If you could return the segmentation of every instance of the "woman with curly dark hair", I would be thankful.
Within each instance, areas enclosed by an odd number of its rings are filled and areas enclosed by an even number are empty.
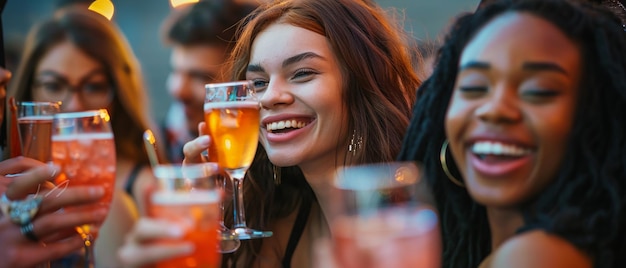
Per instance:
[[[499,1],[480,8],[476,13],[463,16],[457,21],[440,52],[434,73],[420,88],[411,123],[399,159],[423,162],[427,179],[434,194],[441,219],[444,267],[623,267],[626,251],[626,37],[621,21],[605,8],[582,1],[544,0]]]

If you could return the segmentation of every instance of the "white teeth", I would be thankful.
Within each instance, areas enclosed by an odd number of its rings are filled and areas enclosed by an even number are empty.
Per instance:
[[[272,131],[279,130],[287,128],[302,128],[307,125],[307,123],[302,121],[298,121],[294,119],[295,120],[286,120],[274,122],[266,124],[266,127],[268,131]]]
[[[491,155],[516,156],[520,156],[528,154],[531,152],[530,149],[526,149],[515,145],[509,144],[505,144],[497,142],[491,142],[486,141],[482,142],[479,142],[472,144],[471,151],[476,154]]]

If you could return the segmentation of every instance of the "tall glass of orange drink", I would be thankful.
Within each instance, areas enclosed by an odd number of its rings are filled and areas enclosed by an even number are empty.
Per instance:
[[[105,109],[80,112],[55,114],[52,123],[52,144],[51,149],[52,161],[62,169],[55,182],[57,187],[96,186],[101,186],[105,188],[105,194],[97,204],[72,209],[79,209],[87,211],[92,211],[102,207],[108,207],[111,202],[115,184],[116,162],[115,145],[109,115]],[[84,241],[86,266],[94,267],[93,245],[100,227],[101,224],[84,225],[76,227],[77,232],[83,237]]]
[[[233,196],[234,218],[233,235],[239,239],[248,239],[268,237],[272,235],[272,232],[255,230],[247,227],[243,203],[243,184],[245,175],[254,158],[257,147],[260,124],[260,105],[252,81],[237,81],[233,82],[206,84],[206,96],[204,108],[206,122],[217,156],[219,167],[224,170],[233,183]]]
[[[191,255],[179,257],[157,263],[157,268],[210,268],[219,267],[220,263],[218,232],[220,210],[219,205],[221,193],[216,186],[215,178],[218,174],[217,164],[212,163],[192,164],[184,165],[176,164],[156,166],[153,170],[154,174],[158,181],[158,187],[150,196],[149,213],[151,217],[166,220],[182,227],[185,233],[182,239],[194,244],[195,251]],[[160,241],[164,243],[170,243],[174,241]]]

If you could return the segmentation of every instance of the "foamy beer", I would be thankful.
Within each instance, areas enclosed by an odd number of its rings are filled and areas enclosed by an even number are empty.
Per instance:
[[[183,228],[184,232],[183,240],[193,243],[195,251],[190,255],[163,261],[156,265],[160,268],[182,268],[189,267],[200,268],[219,267],[220,261],[218,235],[220,191],[216,188],[215,177],[218,173],[217,165],[213,162],[212,163],[198,164],[181,165],[177,164],[156,166],[153,171],[158,180],[158,188],[150,195],[149,215],[154,218],[164,219]],[[166,244],[173,241],[161,241]]]
[[[213,84],[207,85],[207,97],[204,104],[205,120],[212,139],[212,145],[215,149],[209,149],[209,158],[212,152],[217,152],[217,158],[220,168],[229,169],[236,169],[249,166],[253,159],[255,154],[258,140],[259,130],[259,116],[260,109],[258,101],[254,100],[246,100],[247,96],[238,96],[239,92],[248,90],[253,91],[252,85],[250,81],[241,81],[218,84]]]
[[[51,162],[51,142],[53,115],[60,112],[60,103],[56,102],[18,102],[18,110],[17,115],[22,153],[26,157],[36,159],[42,162]]]

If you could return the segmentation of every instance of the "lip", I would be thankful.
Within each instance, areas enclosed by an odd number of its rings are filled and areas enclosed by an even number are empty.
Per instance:
[[[298,114],[279,114],[281,115],[276,115],[264,117],[261,121],[261,131],[264,136],[269,143],[276,143],[287,142],[295,139],[300,136],[304,133],[309,131],[316,122],[316,118],[308,115]],[[272,133],[267,130],[266,125],[269,123],[286,120],[290,120],[291,119],[303,119],[309,122],[305,127],[298,129],[293,130],[286,133]]]
[[[532,165],[532,161],[537,148],[532,143],[521,138],[491,133],[483,133],[479,134],[475,134],[465,140],[465,148],[466,155],[469,160],[472,167],[477,173],[487,178],[500,179],[509,177],[513,174]],[[471,151],[471,146],[478,142],[487,142],[508,144],[530,150],[531,153],[518,157],[510,158],[502,158],[495,160],[490,156],[486,159],[482,159]]]
[[[499,161],[490,161],[481,159],[475,154],[468,150],[466,152],[470,160],[471,165],[476,172],[481,175],[487,178],[502,179],[506,178],[532,164],[532,154],[527,155],[517,158]]]
[[[470,138],[466,139],[464,144],[466,148],[471,147],[474,143],[481,142],[492,142],[510,144],[520,147],[530,149],[534,151],[537,148],[530,142],[519,138],[494,134],[481,134],[477,135],[472,135]]]

